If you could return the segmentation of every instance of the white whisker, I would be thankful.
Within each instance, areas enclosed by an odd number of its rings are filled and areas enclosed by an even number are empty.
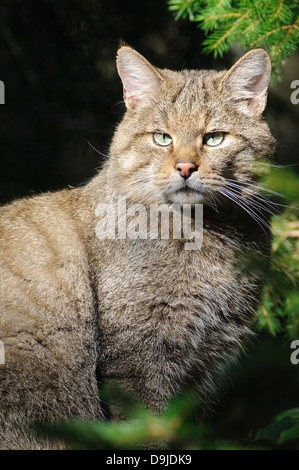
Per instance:
[[[269,213],[274,216],[275,214],[272,209],[272,206],[271,209],[267,206],[268,202],[267,200],[263,198],[259,198],[257,194],[253,192],[251,194],[251,199],[247,199],[243,197],[242,196],[242,201],[248,205],[249,206],[251,205],[255,207],[259,210],[263,210],[268,212]],[[229,191],[233,193],[236,197],[241,197],[234,187],[232,189],[229,185],[226,185],[230,187]],[[261,203],[263,202],[264,204]]]
[[[240,207],[245,210],[245,212],[255,220],[262,229],[266,235],[268,235],[263,226],[265,226],[268,230],[270,227],[268,222],[267,222],[261,217],[256,213],[256,211],[247,205],[243,198],[242,198],[235,193],[228,189],[223,187],[219,188],[218,187],[218,191],[232,201],[236,203]]]
[[[103,153],[98,150],[86,139],[86,141],[90,146],[93,150],[102,156],[104,156],[106,158],[110,158],[110,156]]]
[[[260,191],[264,191],[277,196],[285,198],[287,197],[282,194],[274,191],[273,191],[267,188],[265,188],[261,186],[246,182],[241,182],[243,183],[240,183],[243,187],[245,187],[249,186],[257,189]],[[238,184],[238,181],[237,180],[229,179],[227,178],[226,180],[234,183],[237,182]]]

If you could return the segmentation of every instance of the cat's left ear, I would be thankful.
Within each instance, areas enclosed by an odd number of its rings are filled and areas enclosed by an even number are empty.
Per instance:
[[[268,85],[271,77],[271,63],[269,55],[264,49],[253,49],[240,58],[230,70],[226,73],[221,82],[221,88],[222,92],[227,93],[230,101],[235,104],[240,111],[250,116],[258,116],[263,112],[266,105]]]
[[[147,105],[154,102],[163,81],[163,79],[158,70],[154,67],[139,53],[130,47],[126,46],[122,46],[118,51],[117,58],[117,69],[123,84],[125,102],[128,109],[132,109],[139,105]]]

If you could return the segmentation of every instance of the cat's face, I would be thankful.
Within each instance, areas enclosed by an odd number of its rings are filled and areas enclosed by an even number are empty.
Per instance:
[[[118,67],[124,86],[124,96],[128,110],[115,135],[111,148],[111,165],[118,174],[119,190],[130,199],[145,204],[175,203],[180,205],[201,203],[215,206],[224,199],[231,201],[243,194],[245,185],[247,189],[247,197],[253,190],[255,172],[254,163],[257,157],[266,157],[271,153],[273,140],[267,126],[260,117],[266,102],[266,93],[270,75],[270,65],[268,55],[262,50],[253,51],[242,58],[229,72],[199,71],[187,71],[177,72],[155,69],[138,53],[127,47],[122,47],[119,52]]]

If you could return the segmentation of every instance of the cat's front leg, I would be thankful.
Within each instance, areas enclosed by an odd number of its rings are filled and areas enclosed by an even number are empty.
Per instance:
[[[15,343],[12,338],[7,338],[5,345],[5,363],[0,365],[0,449],[15,449],[19,450],[56,448],[64,444],[50,443],[43,439],[37,438],[34,433],[30,432],[28,426],[35,422],[40,423],[54,422],[66,419],[101,419],[102,415],[99,402],[97,384],[92,363],[89,358],[90,354],[82,348],[77,357],[73,357],[72,348],[68,341],[67,335],[65,335],[65,349],[60,356],[55,350],[51,350],[51,343],[35,346],[20,342]]]

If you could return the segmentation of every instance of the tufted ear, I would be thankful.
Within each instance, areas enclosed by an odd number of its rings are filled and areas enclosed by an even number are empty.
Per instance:
[[[154,67],[141,55],[133,49],[127,46],[123,46],[118,50],[117,59],[117,69],[123,84],[125,102],[128,109],[132,109],[138,105],[145,105],[154,101],[163,79],[158,70]]]
[[[228,99],[242,112],[250,116],[258,116],[263,112],[266,105],[268,85],[271,77],[271,62],[268,53],[262,49],[253,49],[240,58],[230,70],[226,73],[221,82],[221,90],[228,95]]]

